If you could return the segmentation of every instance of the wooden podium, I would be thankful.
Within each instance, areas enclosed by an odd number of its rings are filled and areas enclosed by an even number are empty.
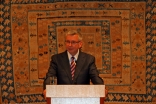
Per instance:
[[[55,104],[100,104],[100,97],[104,98],[105,96],[105,85],[46,85],[46,97],[51,98],[50,102],[48,103]]]

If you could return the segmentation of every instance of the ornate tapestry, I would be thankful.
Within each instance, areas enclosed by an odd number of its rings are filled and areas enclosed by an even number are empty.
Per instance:
[[[49,66],[50,58],[53,55],[65,51],[64,40],[64,36],[67,31],[72,30],[77,30],[81,32],[84,40],[82,50],[83,51],[93,55],[96,59],[96,64],[101,77],[102,77],[109,92],[108,96],[106,100],[106,104],[136,104],[141,103],[154,104],[156,101],[156,2],[150,0],[137,2],[116,2],[88,1],[84,2],[68,1],[68,2],[48,0],[4,0],[0,6],[0,23],[2,24],[0,27],[0,71],[1,89],[0,93],[2,99],[0,103],[40,103],[45,103],[42,93],[43,89],[43,81]]]

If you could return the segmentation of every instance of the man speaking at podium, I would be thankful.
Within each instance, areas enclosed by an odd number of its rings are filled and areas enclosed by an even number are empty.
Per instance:
[[[50,84],[50,77],[56,76],[57,78],[57,84],[60,85],[73,85],[71,84],[85,85],[90,84],[90,79],[93,84],[104,84],[103,80],[99,77],[99,74],[97,68],[95,64],[95,57],[89,54],[83,52],[82,53],[80,49],[82,46],[82,35],[78,32],[74,30],[67,32],[66,36],[65,37],[65,41],[66,51],[52,56],[51,59],[50,66],[45,78],[44,83],[44,89],[43,94],[46,99],[46,85]]]

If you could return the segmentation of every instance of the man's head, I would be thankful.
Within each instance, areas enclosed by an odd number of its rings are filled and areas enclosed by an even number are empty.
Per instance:
[[[82,35],[78,32],[75,30],[74,30],[67,32],[67,33],[65,37],[65,42],[67,51],[73,56],[75,55],[82,46]]]

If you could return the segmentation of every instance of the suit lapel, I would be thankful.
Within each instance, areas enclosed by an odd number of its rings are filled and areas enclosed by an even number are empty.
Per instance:
[[[64,69],[68,76],[71,82],[72,82],[72,79],[71,74],[69,61],[67,53],[67,51],[65,51],[62,55],[62,64],[64,68]]]
[[[83,53],[81,52],[80,52],[77,60],[75,72],[74,77],[75,75],[75,80],[76,80],[80,72],[81,71],[83,66],[84,66],[84,61],[85,63],[84,59],[85,61],[85,57]]]

